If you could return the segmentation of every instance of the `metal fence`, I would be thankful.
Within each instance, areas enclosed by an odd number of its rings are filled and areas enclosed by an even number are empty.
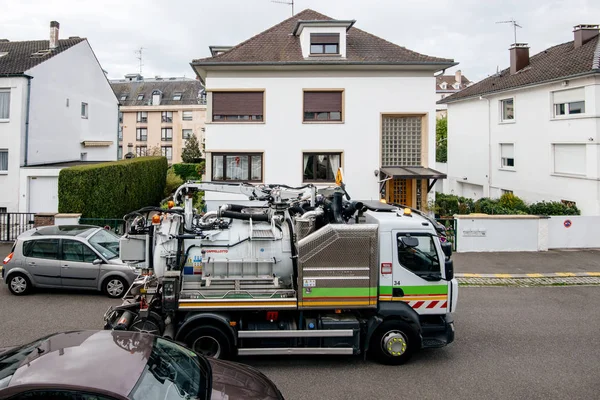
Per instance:
[[[0,213],[0,242],[12,242],[22,233],[34,227],[34,213],[14,213]]]
[[[123,235],[125,230],[125,221],[121,219],[92,218],[79,218],[79,224],[84,225],[92,225],[104,227],[108,227],[114,232],[119,235]]]
[[[441,218],[437,218],[436,221],[443,225],[446,229],[447,240],[452,243],[453,252],[457,250],[457,237],[456,233],[457,221],[452,217],[443,217]]]

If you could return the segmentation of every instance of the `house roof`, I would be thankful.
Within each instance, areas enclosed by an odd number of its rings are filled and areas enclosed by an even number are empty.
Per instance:
[[[81,42],[87,40],[84,38],[60,39],[56,48],[44,55],[32,57],[31,55],[40,51],[49,49],[49,40],[24,41],[0,41],[0,54],[8,53],[0,57],[0,75],[18,75],[23,73],[60,53]]]
[[[532,85],[557,80],[564,78],[587,73],[600,73],[600,69],[596,60],[600,55],[600,36],[597,36],[576,49],[573,41],[553,46],[531,57],[529,66],[519,71],[515,74],[510,74],[510,67],[504,70],[439,101],[438,104],[449,103],[473,97]]]
[[[155,90],[159,90],[162,94],[162,99],[160,105],[186,105],[199,104],[200,93],[204,88],[201,82],[195,79],[187,78],[160,78],[149,80],[135,80],[131,81],[125,80],[111,80],[110,84],[117,98],[122,106],[143,106],[148,105],[152,98],[152,94]],[[181,93],[181,100],[173,100],[173,96],[177,93]],[[123,101],[120,96],[127,93],[127,99]],[[143,100],[137,100],[139,95],[143,95]]]
[[[461,90],[467,87],[472,82],[463,75],[461,77],[461,84],[459,89],[454,89],[453,85],[456,83],[456,78],[454,74],[452,75],[440,75],[436,77],[436,91],[448,91],[453,92],[457,90]],[[441,84],[445,82],[448,85],[446,89],[441,88]]]
[[[443,65],[454,64],[453,60],[421,54],[397,45],[354,27],[350,28],[347,32],[347,55],[344,60],[337,57],[320,57],[316,59],[304,59],[299,37],[292,35],[299,21],[336,21],[331,18],[310,9],[307,9],[235,46],[230,50],[217,56],[193,60],[192,66],[227,65],[241,65],[246,64],[265,65],[286,63],[291,64],[329,64],[333,65],[346,64],[420,64]]]

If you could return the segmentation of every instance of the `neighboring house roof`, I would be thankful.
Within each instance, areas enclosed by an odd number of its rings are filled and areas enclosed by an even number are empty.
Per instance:
[[[299,37],[292,34],[299,21],[333,21],[334,19],[309,9],[307,9],[239,44],[228,51],[217,56],[193,60],[192,66],[238,64],[260,64],[264,65],[285,63],[292,64],[382,64],[435,64],[443,65],[454,64],[454,60],[429,56],[415,52],[353,27],[347,31],[347,53],[345,59],[333,57],[304,59]]]
[[[472,83],[472,82],[463,75],[462,74],[460,88],[456,89],[452,86],[456,83],[456,79],[455,75],[441,75],[436,77],[436,91],[447,92],[455,92],[458,90],[462,90]],[[447,88],[445,89],[441,86],[444,82],[447,84]]]
[[[511,74],[508,68],[473,85],[457,93],[438,101],[438,103],[449,103],[468,98],[537,84],[588,73],[600,73],[599,67],[596,60],[600,53],[600,36],[597,36],[576,49],[573,41],[553,46],[531,57],[529,65],[515,74]]]
[[[49,40],[24,41],[0,41],[0,54],[8,53],[0,57],[0,75],[17,75],[21,74],[79,43],[86,40],[85,38],[74,38],[59,40],[56,48],[44,54],[37,56],[31,56],[34,54],[45,50],[49,50]]]
[[[161,105],[184,105],[199,104],[200,93],[204,88],[201,82],[195,79],[187,78],[161,78],[159,79],[130,81],[126,80],[110,80],[111,86],[117,98],[122,106],[144,106],[151,105],[152,95],[155,90],[159,90],[162,94]],[[175,93],[181,93],[181,100],[173,100]],[[120,96],[127,93],[127,99],[123,101]],[[143,95],[143,100],[137,100],[139,95]]]

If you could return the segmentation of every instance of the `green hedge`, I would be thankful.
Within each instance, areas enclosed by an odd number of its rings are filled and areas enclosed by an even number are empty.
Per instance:
[[[510,193],[503,194],[499,199],[481,198],[476,201],[468,198],[440,193],[436,193],[436,198],[434,210],[436,215],[441,216],[451,216],[457,214],[462,214],[481,213],[493,215],[522,215],[526,214],[547,216],[556,215],[580,215],[580,210],[574,205],[565,204],[560,202],[546,202],[544,201],[527,205],[522,199]]]
[[[183,163],[173,164],[173,170],[179,177],[185,181],[190,180],[197,180],[201,179],[203,172],[204,174],[205,162],[199,163]]]
[[[59,213],[81,213],[83,218],[121,218],[127,213],[146,206],[158,206],[162,198],[165,188],[168,163],[165,157],[142,157],[126,160],[66,168],[60,171],[58,184],[59,206]]]

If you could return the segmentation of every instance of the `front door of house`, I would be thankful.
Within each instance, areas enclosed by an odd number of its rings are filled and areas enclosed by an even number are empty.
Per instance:
[[[413,179],[399,179],[395,178],[397,179],[392,179],[387,182],[388,186],[386,192],[387,196],[386,200],[388,204],[396,204],[406,206],[411,208],[414,206],[413,197]]]

